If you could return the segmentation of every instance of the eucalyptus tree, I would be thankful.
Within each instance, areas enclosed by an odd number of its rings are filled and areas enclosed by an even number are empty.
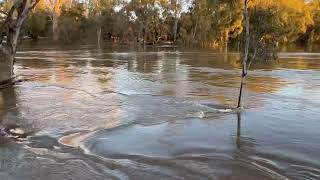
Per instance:
[[[104,24],[108,24],[111,19],[108,19],[111,15],[114,10],[113,9],[116,5],[117,1],[113,0],[90,0],[89,3],[89,9],[90,17],[94,20],[96,27],[97,40],[97,44],[100,45],[101,44],[102,36],[102,28]]]
[[[227,48],[228,47],[229,39],[231,38],[235,38],[239,36],[243,30],[242,22],[243,20],[243,10],[242,5],[241,5],[243,0],[220,0],[216,7],[213,10],[213,19],[212,26],[214,27],[213,32],[215,35],[217,44],[218,44],[223,47]]]
[[[133,21],[138,24],[139,28],[137,37],[139,41],[143,41],[144,46],[148,40],[154,43],[159,30],[160,29],[156,28],[160,26],[161,17],[160,19],[160,2],[156,0],[133,0],[129,2],[129,3],[126,7],[126,9],[129,13]]]
[[[311,43],[315,42],[319,42],[320,40],[320,1],[318,0],[314,0],[313,2],[309,4],[309,6],[311,10],[313,17],[313,27],[310,33],[309,38],[309,42]]]
[[[10,9],[6,12],[1,12],[5,14],[5,19],[1,27],[0,32],[0,83],[6,83],[10,82],[13,76],[13,72],[14,58],[16,51],[18,43],[19,36],[21,31],[21,29],[29,14],[39,1],[40,0],[15,0],[14,2],[10,1],[11,5]]]
[[[50,15],[52,26],[52,40],[54,41],[58,41],[59,37],[59,26],[58,28],[59,23],[58,20],[61,13],[61,10],[62,6],[68,2],[68,0],[50,0],[44,0],[47,9]],[[70,2],[68,3],[72,3],[72,0],[69,0]]]
[[[217,0],[210,1],[206,0],[196,0],[198,1],[193,1],[189,13],[185,13],[183,18],[182,19],[186,20],[191,21],[191,26],[192,27],[186,28],[183,24],[184,29],[191,29],[190,32],[189,36],[191,36],[192,42],[197,43],[204,44],[209,42],[209,44],[214,41],[216,33],[213,33],[213,28],[214,30],[213,23],[214,19],[213,18],[213,8],[214,10],[219,1]],[[187,24],[190,24],[188,21]]]
[[[179,19],[181,14],[182,8],[182,3],[181,1],[183,0],[171,0],[171,4],[173,8],[174,17],[173,32],[173,41],[176,41],[177,36],[178,24]]]
[[[64,41],[64,43],[65,43],[69,44],[73,42],[80,41],[84,38],[86,37],[88,27],[84,25],[88,24],[87,23],[87,17],[86,19],[85,13],[86,9],[85,4],[77,2],[75,2],[69,7],[63,6],[61,11],[61,15],[59,18],[59,29],[60,39]]]
[[[249,54],[250,38],[250,22],[248,8],[248,0],[244,0],[244,12],[245,30],[245,42],[243,58],[242,65],[242,69],[241,82],[239,94],[238,99],[237,109],[241,107],[241,105],[242,94],[244,82],[248,72],[249,67],[248,58]]]
[[[249,0],[244,0],[240,2],[236,0],[231,0],[227,2],[229,3],[234,7],[238,6],[242,6],[243,8],[244,25],[245,29],[244,33],[244,44],[243,51],[241,51],[242,63],[242,69],[241,80],[238,99],[237,108],[241,108],[242,96],[243,88],[247,74],[248,74],[249,64],[251,63],[248,63],[250,40],[250,28],[249,9]],[[221,8],[221,3],[225,3],[225,1],[223,0],[208,0],[208,5],[211,7],[218,7],[218,9],[223,8],[223,5]]]
[[[311,13],[307,6],[306,2],[303,0],[283,0],[277,1],[255,0],[245,0],[244,8],[245,32],[241,39],[244,40],[244,48],[242,48],[242,73],[240,90],[237,108],[241,107],[242,87],[243,89],[244,82],[252,63],[259,62],[273,61],[277,59],[277,55],[278,47],[280,43],[284,44],[288,42],[295,42],[312,27],[313,22]]]
[[[172,34],[172,40],[175,41],[177,40],[178,28],[179,20],[183,11],[184,6],[188,6],[190,2],[190,0],[169,0],[168,5],[171,13],[173,17]]]
[[[220,5],[227,2],[232,6],[235,7],[240,5],[242,7],[243,15],[242,27],[244,27],[241,36],[241,51],[242,67],[241,80],[238,99],[237,108],[241,108],[242,104],[242,99],[243,89],[247,75],[251,65],[255,61],[263,60],[265,61],[269,60],[273,60],[277,58],[277,47],[281,36],[286,32],[282,31],[283,25],[280,20],[276,18],[275,14],[277,14],[278,10],[272,11],[267,7],[265,3],[270,4],[273,3],[269,1],[257,0],[243,0],[239,1],[235,0],[228,1],[220,0],[209,0],[209,5],[214,6]],[[226,28],[231,27],[227,24],[224,24]]]
[[[41,0],[30,14],[29,17],[26,22],[26,26],[24,29],[23,33],[34,40],[37,40],[39,36],[44,37],[45,37],[49,34],[48,33],[51,26],[49,20],[49,14],[46,9],[46,5],[44,1],[42,0]]]

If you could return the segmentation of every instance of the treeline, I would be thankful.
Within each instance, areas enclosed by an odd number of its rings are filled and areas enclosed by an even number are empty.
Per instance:
[[[93,41],[101,43],[137,43],[150,45],[168,43],[188,45],[193,44],[207,46],[225,46],[232,44],[241,47],[241,42],[244,27],[243,18],[243,0],[122,0],[41,0],[28,19],[22,34],[33,39],[47,38],[55,42],[72,43],[80,41],[84,42]],[[250,0],[249,5],[250,29],[252,37],[251,46],[264,44],[268,46],[275,46],[288,43],[301,43],[305,44],[316,43],[320,41],[320,0]],[[2,0],[0,4],[0,20],[2,24],[12,2],[11,0]]]

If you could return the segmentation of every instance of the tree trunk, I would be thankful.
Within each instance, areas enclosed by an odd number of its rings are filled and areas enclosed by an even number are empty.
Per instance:
[[[241,107],[242,97],[243,87],[245,80],[245,76],[243,73],[241,77],[241,82],[240,87],[238,101],[237,108],[240,108]]]
[[[143,46],[145,50],[146,48],[147,34],[147,31],[145,27],[144,26],[143,37]]]
[[[176,14],[175,16],[173,30],[173,41],[175,42],[177,38],[177,34],[178,24],[178,20],[179,20]]]
[[[3,28],[0,32],[0,84],[9,83],[13,77],[14,59],[15,54],[19,36],[20,34],[21,28],[23,24],[27,18],[29,13],[35,6],[40,0],[29,1],[23,0],[16,0],[8,13],[5,21],[2,27]]]
[[[5,54],[7,53],[0,52],[0,85],[2,84],[6,84],[6,83],[10,82],[13,76],[13,70],[14,58],[13,54]]]
[[[245,80],[247,73],[247,66],[249,50],[250,36],[250,24],[248,10],[248,0],[244,0],[245,5],[244,9],[245,27],[246,34],[245,35],[245,46],[243,59],[242,66],[242,71],[241,82],[239,95],[238,100],[237,108],[239,108],[241,107],[242,93]]]
[[[59,34],[58,23],[58,15],[55,13],[53,13],[52,18],[52,40],[55,42],[57,42],[59,38]]]
[[[193,34],[192,40],[194,41],[195,39],[198,26],[198,16],[196,19],[196,22]]]
[[[102,29],[101,24],[100,24],[97,30],[97,43],[100,48],[101,42],[101,37]]]
[[[224,49],[228,49],[229,37],[229,29],[226,29],[224,32],[223,38],[224,36],[223,43],[223,47]]]

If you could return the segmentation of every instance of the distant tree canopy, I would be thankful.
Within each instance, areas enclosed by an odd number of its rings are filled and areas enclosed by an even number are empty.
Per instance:
[[[239,45],[243,36],[244,23],[243,18],[243,0],[215,0],[213,4],[211,0],[95,0],[41,0],[37,7],[33,11],[22,34],[36,40],[42,37],[65,43],[72,43],[78,41],[98,40],[102,42],[133,43],[153,44],[166,43],[174,43],[186,45],[195,44],[205,46],[227,46],[228,44]],[[249,0],[250,29],[252,56],[259,55],[259,49],[271,48],[280,44],[295,43],[320,43],[320,0],[311,1],[299,0]],[[8,0],[2,0],[0,4],[0,27],[6,12],[7,13],[12,2]],[[271,57],[261,57],[267,59]]]

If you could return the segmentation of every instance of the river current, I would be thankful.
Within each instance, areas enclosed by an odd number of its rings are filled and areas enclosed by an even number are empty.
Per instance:
[[[73,179],[77,180],[132,179],[252,179],[320,179],[320,53],[297,51],[280,53],[278,62],[253,63],[245,86],[242,111],[229,111],[236,105],[241,73],[239,55],[231,52],[227,53],[211,50],[153,48],[145,50],[104,48],[99,50],[94,46],[62,47],[40,46],[22,47],[17,54],[15,73],[22,81],[13,86],[0,90],[0,113],[1,127],[16,126],[26,133],[26,137],[12,137],[4,136],[0,138],[0,180],[50,180]]]

